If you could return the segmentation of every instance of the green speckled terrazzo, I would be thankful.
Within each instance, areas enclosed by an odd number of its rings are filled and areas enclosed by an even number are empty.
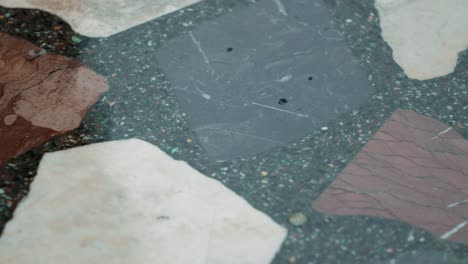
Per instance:
[[[318,212],[312,207],[313,203],[346,167],[397,109],[411,110],[421,115],[433,118],[450,127],[465,139],[468,135],[468,51],[460,53],[456,70],[449,75],[424,81],[409,79],[392,57],[392,51],[380,34],[379,17],[372,0],[340,0],[312,1],[323,5],[324,18],[328,16],[342,43],[342,48],[349,51],[362,78],[363,99],[311,126],[299,125],[304,131],[293,136],[277,136],[275,144],[240,142],[235,144],[251,144],[259,147],[240,151],[219,159],[207,150],[207,144],[193,126],[214,121],[202,115],[194,119],[193,113],[203,113],[204,104],[183,103],[184,97],[177,91],[175,83],[191,74],[187,71],[177,72],[177,66],[168,70],[157,53],[168,51],[175,42],[204,25],[221,21],[227,16],[236,16],[238,10],[251,10],[267,0],[207,0],[106,38],[91,38],[77,34],[63,21],[54,15],[38,10],[0,8],[0,26],[2,32],[23,38],[48,51],[77,59],[98,73],[108,78],[110,89],[88,112],[79,128],[55,138],[0,167],[0,229],[12,217],[15,206],[27,193],[36,173],[39,162],[44,153],[99,142],[131,138],[138,138],[154,144],[174,158],[187,161],[190,165],[204,174],[220,181],[245,199],[256,208],[272,217],[275,221],[288,228],[288,236],[273,263],[318,263],[323,264],[348,263],[417,263],[418,255],[407,257],[414,252],[430,252],[438,256],[446,256],[453,263],[465,263],[468,259],[468,245],[440,239],[429,231],[402,221],[363,215],[329,215]],[[271,106],[296,113],[305,109],[313,114],[323,111],[305,100],[303,105],[286,109],[303,93],[295,90],[293,100],[287,90],[295,88],[279,81],[280,92],[267,90],[263,96],[274,98]],[[275,129],[290,125],[284,120],[295,118],[293,114],[285,113],[286,117],[267,119],[268,131],[256,134],[261,128],[250,130],[257,137],[263,137]],[[235,90],[225,93],[228,101],[238,95]],[[322,100],[334,101],[339,95],[330,94]],[[186,64],[203,63],[203,57]],[[280,98],[288,99],[286,105],[278,104]],[[266,120],[257,112],[253,111],[248,115],[260,115],[259,120]],[[233,44],[231,53],[241,52]],[[336,70],[324,65],[324,72]],[[255,75],[248,80],[256,85]],[[307,67],[308,61],[304,61],[300,67]],[[179,64],[191,56],[180,58]],[[220,115],[223,111],[219,109],[213,115]],[[224,55],[227,47],[220,47]],[[280,54],[271,52],[266,57]],[[231,122],[242,122],[232,117]],[[213,35],[213,43],[219,40]],[[219,66],[228,72],[230,68]],[[343,81],[336,85],[346,85]],[[354,87],[358,92],[362,87]],[[212,78],[203,76],[203,80]]]

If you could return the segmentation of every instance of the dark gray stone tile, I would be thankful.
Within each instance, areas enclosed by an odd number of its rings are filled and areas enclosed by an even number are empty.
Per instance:
[[[358,106],[367,100],[372,91],[366,76],[352,55],[341,35],[336,31],[327,10],[320,0],[265,0],[247,5],[236,7],[231,13],[201,24],[185,34],[179,36],[157,51],[157,58],[171,84],[175,90],[184,109],[190,116],[192,124],[209,156],[214,159],[223,160],[261,152],[303,136],[343,113]]]

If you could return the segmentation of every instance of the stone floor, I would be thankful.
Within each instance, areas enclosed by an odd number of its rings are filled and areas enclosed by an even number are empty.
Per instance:
[[[347,264],[468,263],[468,77],[468,2],[463,0],[145,0],[66,1],[50,0],[0,0],[0,263],[294,263]]]

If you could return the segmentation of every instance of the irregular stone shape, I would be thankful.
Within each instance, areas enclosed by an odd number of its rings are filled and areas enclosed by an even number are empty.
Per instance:
[[[467,32],[468,24],[468,1],[464,0],[376,0],[376,6],[380,15],[380,21],[383,37],[393,49],[393,56],[395,60],[404,70],[408,77],[423,80],[429,79],[445,75],[454,71],[459,53],[468,47],[468,36]]]
[[[201,0],[69,0],[65,1],[61,0],[0,0],[0,5],[12,8],[32,8],[44,10],[57,15],[69,23],[74,30],[80,34],[92,37],[106,37],[115,34],[177,10],[200,1]]]
[[[201,174],[182,161],[176,161],[153,145],[134,139],[90,145],[45,155],[40,164],[39,169],[28,196],[19,204],[14,217],[6,226],[0,241],[0,263],[20,264],[25,263],[119,263],[224,264],[233,263],[256,264],[269,263],[281,245],[287,231],[272,221],[268,216],[256,210],[243,199],[217,181]]]
[[[444,239],[448,239],[468,244],[468,229],[467,225],[468,213],[468,141],[455,131],[436,120],[407,110],[398,110],[392,116],[337,178],[321,195],[313,205],[315,209],[324,213],[342,215],[367,215],[400,220],[428,230]]]
[[[77,61],[58,55],[46,54],[45,51],[26,41],[15,37],[0,33],[0,164],[11,158],[23,153],[30,149],[43,143],[52,137],[78,127],[88,108],[96,102],[101,94],[108,89],[107,80],[90,69],[81,65]]]
[[[327,10],[321,0],[266,0],[236,7],[228,14],[213,20],[204,22],[193,30],[174,39],[156,52],[160,64],[171,84],[174,88],[184,109],[190,116],[192,124],[210,158],[218,160],[234,159],[244,155],[256,154],[304,136],[324,123],[367,101],[372,90],[364,73],[339,33],[335,29]]]

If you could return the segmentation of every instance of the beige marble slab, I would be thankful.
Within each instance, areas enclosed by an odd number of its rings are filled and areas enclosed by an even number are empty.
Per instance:
[[[393,50],[394,59],[404,70],[408,77],[421,80],[429,79],[446,75],[454,71],[458,57],[458,53],[468,48],[468,0],[376,0],[376,6],[379,12],[383,38],[385,39]]]
[[[40,9],[54,14],[60,17],[71,25],[74,30],[80,34],[92,37],[106,37],[115,34],[177,10],[200,1],[201,0],[0,0],[0,5],[12,8],[31,8]]]
[[[129,140],[103,143],[47,154],[43,158],[29,194],[19,205],[12,220],[8,223],[0,240],[0,263],[19,264],[33,263],[62,264],[84,263],[117,264],[139,263],[158,264],[263,264],[271,261],[286,235],[286,230],[272,221],[268,216],[256,210],[243,199],[217,181],[201,174],[182,161],[176,161],[153,145],[139,140]]]

